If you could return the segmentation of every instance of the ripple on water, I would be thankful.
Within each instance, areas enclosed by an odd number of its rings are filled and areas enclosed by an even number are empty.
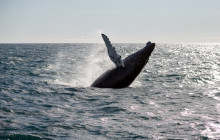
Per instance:
[[[48,138],[43,138],[32,135],[28,135],[16,134],[7,134],[9,135],[2,134],[4,135],[0,135],[0,139],[5,140],[43,140],[41,139],[46,140],[53,140]]]
[[[0,133],[0,139],[107,139],[216,139],[220,139],[220,122],[219,118],[220,112],[219,100],[220,96],[219,83],[219,69],[220,65],[219,60],[219,45],[215,46],[209,45],[177,44],[157,44],[157,45],[148,63],[141,73],[130,87],[122,89],[104,89],[85,87],[91,84],[99,74],[109,68],[111,63],[103,44],[14,44],[4,45],[0,44]],[[123,58],[133,52],[134,52],[146,44],[115,44],[121,53]]]
[[[108,114],[114,113],[112,114],[116,113],[123,112],[127,110],[119,107],[109,106],[108,107],[104,107],[99,109],[99,111],[103,112],[104,113],[110,113]]]

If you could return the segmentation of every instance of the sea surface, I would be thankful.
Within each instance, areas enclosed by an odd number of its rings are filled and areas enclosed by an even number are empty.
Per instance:
[[[104,44],[0,44],[0,140],[36,140],[44,139],[71,140],[75,139],[84,140],[127,139],[199,139],[203,140],[212,139],[220,139],[220,44],[157,44],[152,54],[148,63],[137,78],[130,87],[121,89],[103,89],[90,87],[91,83],[101,74],[106,70],[114,66],[107,54],[106,48]],[[114,44],[118,53],[124,58],[130,54],[137,51],[145,46],[145,44]]]

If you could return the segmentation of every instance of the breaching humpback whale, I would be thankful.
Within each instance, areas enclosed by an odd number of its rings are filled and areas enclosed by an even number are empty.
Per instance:
[[[102,36],[108,50],[108,53],[111,60],[115,63],[116,67],[110,69],[105,72],[100,76],[92,83],[91,87],[106,88],[121,88],[128,87],[135,79],[139,74],[148,61],[151,54],[155,47],[155,43],[148,42],[144,48],[130,55],[122,61],[121,58],[122,57],[118,55],[115,50],[114,47],[112,47],[111,43],[106,35],[102,34]]]

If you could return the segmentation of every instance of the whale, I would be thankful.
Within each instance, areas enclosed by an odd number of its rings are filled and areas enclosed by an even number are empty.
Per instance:
[[[91,85],[91,87],[102,88],[124,88],[130,86],[130,85],[136,78],[140,73],[149,60],[149,58],[155,47],[155,43],[148,42],[145,47],[123,59],[124,67],[114,67],[109,69],[99,76]]]

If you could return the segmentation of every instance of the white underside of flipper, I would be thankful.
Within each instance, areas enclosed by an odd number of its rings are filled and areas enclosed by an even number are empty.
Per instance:
[[[108,37],[104,34],[102,34],[102,37],[106,45],[108,52],[108,54],[113,63],[118,67],[125,67],[124,62],[122,60],[120,55],[118,55],[115,49],[112,45]]]

